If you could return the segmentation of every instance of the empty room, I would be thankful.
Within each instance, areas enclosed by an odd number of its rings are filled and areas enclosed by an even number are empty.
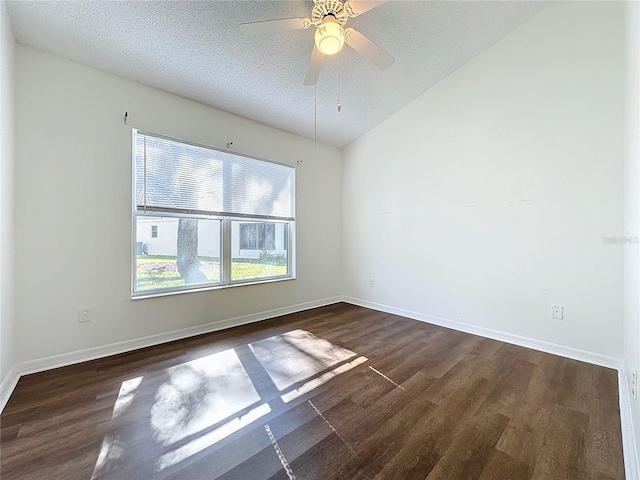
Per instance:
[[[42,1],[0,0],[0,478],[10,480],[253,480],[471,480],[639,480],[640,408],[637,373],[640,369],[640,7],[639,1],[369,1],[363,0],[265,1]]]

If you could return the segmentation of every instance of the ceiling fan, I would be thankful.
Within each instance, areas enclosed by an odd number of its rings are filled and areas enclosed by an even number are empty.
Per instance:
[[[343,2],[339,0],[313,0],[314,4],[311,14],[311,18],[288,18],[240,24],[240,30],[245,35],[254,35],[272,33],[284,31],[306,29],[312,26],[316,26],[315,42],[304,81],[304,85],[316,85],[325,56],[332,56],[342,50],[345,43],[380,69],[386,70],[393,64],[394,58],[388,53],[354,28],[343,28],[350,17],[355,17],[386,2],[384,1],[360,0],[347,0]]]

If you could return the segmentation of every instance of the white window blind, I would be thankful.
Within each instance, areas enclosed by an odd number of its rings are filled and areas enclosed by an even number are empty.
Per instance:
[[[295,221],[295,168],[213,149],[142,132],[135,131],[135,180],[136,210],[141,211],[212,215],[234,217],[246,217]]]

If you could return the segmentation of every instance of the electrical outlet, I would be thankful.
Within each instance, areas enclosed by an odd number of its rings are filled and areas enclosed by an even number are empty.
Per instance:
[[[632,380],[631,389],[632,397],[635,399],[639,398],[638,397],[638,392],[637,375],[637,371],[634,369],[632,372]]]
[[[375,284],[374,279],[375,278],[370,278],[369,281],[369,285],[370,287],[374,287]]]
[[[80,308],[78,311],[78,322],[88,322],[90,321],[90,317],[89,312],[90,314],[89,308]]]
[[[563,319],[563,306],[553,305],[552,306],[552,312],[551,317],[555,319]]]

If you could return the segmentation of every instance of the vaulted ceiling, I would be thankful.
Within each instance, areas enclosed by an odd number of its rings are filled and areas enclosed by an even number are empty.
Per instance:
[[[7,5],[17,42],[30,46],[278,128],[342,148],[410,102],[442,79],[513,30],[544,7],[543,2],[444,1],[391,1],[350,20],[348,25],[357,29],[396,58],[389,70],[381,71],[348,47],[324,63],[316,87],[304,86],[303,81],[311,53],[315,28],[249,37],[244,36],[238,27],[242,23],[290,17],[309,17],[313,2],[305,1],[43,1],[37,2],[9,1]],[[337,112],[338,101],[343,107]]]

